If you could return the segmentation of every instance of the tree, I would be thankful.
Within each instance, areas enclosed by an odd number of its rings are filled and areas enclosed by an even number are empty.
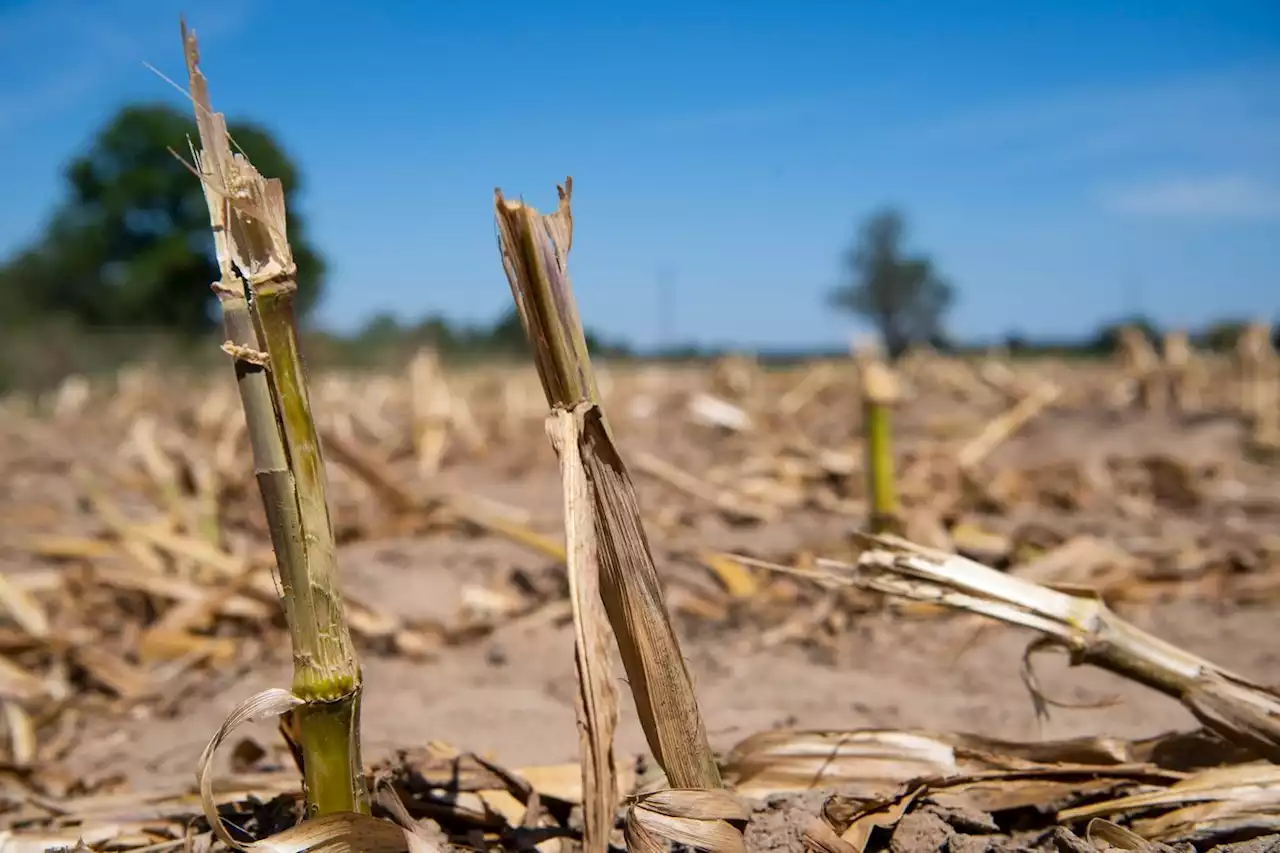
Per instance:
[[[887,353],[894,359],[902,354],[911,344],[944,339],[943,320],[954,299],[952,286],[939,276],[928,257],[906,255],[902,247],[906,228],[903,216],[893,208],[885,208],[872,215],[862,227],[856,244],[845,254],[850,280],[831,294],[831,302],[835,307],[852,312],[869,320],[881,335]]]
[[[505,353],[525,353],[529,351],[529,346],[524,327],[517,310],[513,307],[506,310],[485,333],[486,340],[485,344],[487,348],[493,351]]]
[[[189,334],[212,326],[212,294],[208,285],[217,278],[206,203],[198,179],[170,153],[170,148],[189,158],[187,140],[197,136],[190,114],[165,105],[136,105],[123,108],[97,135],[86,152],[71,162],[65,172],[67,194],[41,237],[0,268],[0,303],[18,317],[61,315],[87,326],[162,327]],[[296,197],[301,182],[296,168],[264,128],[240,122],[229,129],[234,140],[264,175],[282,179],[288,203]],[[298,306],[302,312],[314,305],[322,282],[324,263],[305,238],[304,220],[291,202],[288,208],[289,235],[298,269]]]
[[[1129,318],[1109,323],[1100,328],[1095,334],[1088,348],[1093,352],[1107,355],[1114,354],[1119,348],[1121,330],[1127,327],[1132,327],[1140,331],[1149,343],[1158,350],[1161,345],[1161,331],[1153,321],[1143,316],[1135,316]]]
[[[1234,350],[1247,325],[1247,321],[1230,319],[1213,322],[1196,337],[1198,345],[1215,352],[1229,352]]]

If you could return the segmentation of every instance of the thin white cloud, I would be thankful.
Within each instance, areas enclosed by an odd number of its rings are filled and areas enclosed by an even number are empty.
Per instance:
[[[747,103],[713,106],[684,113],[646,117],[633,124],[635,131],[669,135],[677,135],[749,130],[823,114],[834,106],[847,101],[856,93],[850,90],[833,90],[814,94],[794,95]]]
[[[1112,190],[1103,193],[1103,204],[1115,212],[1141,216],[1216,218],[1267,218],[1280,216],[1280,189],[1242,175],[1217,176],[1173,179]]]
[[[930,121],[916,132],[930,132],[958,140],[985,141],[993,135],[1017,135],[1021,133],[1057,132],[1067,125],[1091,124],[1130,115],[1136,110],[1145,116],[1155,112],[1183,114],[1192,109],[1215,105],[1232,105],[1252,100],[1255,92],[1264,91],[1274,95],[1280,85],[1280,64],[1273,60],[1236,65],[1204,72],[1113,84],[1105,87],[1069,87],[1041,93],[1037,96],[987,105]]]
[[[117,0],[114,5],[76,0],[42,0],[0,9],[0,79],[0,130],[11,133],[27,125],[77,109],[129,73],[146,74],[142,61],[156,59],[155,54],[171,55],[177,52],[177,19],[183,8],[173,0],[155,0],[147,4],[136,5]],[[206,42],[235,32],[246,23],[252,12],[252,0],[221,0],[202,3],[190,20]]]
[[[28,81],[25,87],[8,91],[0,91],[0,131],[12,132],[25,125],[58,113],[75,106],[96,90],[101,82],[101,67],[94,63],[85,62],[71,68],[60,70],[53,74]]]
[[[901,140],[939,149],[947,146],[989,152],[998,147],[1007,166],[1044,168],[1050,165],[1096,163],[1151,154],[1195,160],[1198,168],[1215,168],[1214,164],[1253,162],[1272,156],[1280,143],[1280,64],[1273,59],[1199,73],[1100,87],[1048,90],[1032,97],[979,106],[898,130]]]

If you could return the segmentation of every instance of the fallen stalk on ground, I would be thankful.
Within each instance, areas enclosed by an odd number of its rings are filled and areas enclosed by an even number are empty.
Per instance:
[[[332,452],[333,459],[365,482],[393,513],[403,515],[442,516],[443,520],[456,522],[506,539],[558,562],[565,561],[565,551],[559,543],[502,514],[480,507],[475,499],[465,495],[439,494],[420,497],[398,483],[384,465],[365,454],[333,431],[321,430],[322,445]]]
[[[1087,663],[1110,671],[1178,699],[1210,730],[1268,760],[1280,762],[1280,697],[1275,692],[1157,638],[1116,615],[1097,596],[1064,592],[1001,572],[961,556],[926,548],[893,536],[865,536],[866,547],[854,565],[820,558],[810,570],[791,569],[744,558],[745,563],[807,576],[819,581],[879,592],[894,597],[950,607],[1039,631],[1044,636],[1030,645],[1026,657],[1041,649],[1056,646],[1068,650],[1073,664]],[[1024,661],[1024,674],[1032,691],[1038,715],[1046,715],[1048,704],[1035,687],[1029,664]]]
[[[957,455],[957,460],[961,468],[967,470],[973,469],[1003,442],[1050,406],[1059,397],[1060,391],[1056,385],[1047,383],[1039,386],[1020,400],[1011,408],[987,424],[981,433],[961,448]]]

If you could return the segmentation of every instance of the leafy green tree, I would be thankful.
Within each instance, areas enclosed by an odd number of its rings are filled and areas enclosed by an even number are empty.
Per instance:
[[[875,326],[890,357],[896,358],[913,344],[945,339],[943,321],[954,300],[954,289],[936,271],[931,260],[927,256],[906,254],[903,248],[906,226],[903,214],[892,208],[884,208],[871,216],[864,224],[855,243],[845,255],[850,280],[830,294],[831,305],[865,318]]]
[[[1246,321],[1240,320],[1220,320],[1212,323],[1196,336],[1198,345],[1215,352],[1228,352],[1234,350],[1247,325]]]
[[[1147,317],[1137,316],[1127,319],[1121,320],[1106,324],[1097,331],[1089,347],[1091,351],[1101,354],[1113,354],[1118,350],[1121,330],[1126,327],[1135,327],[1141,332],[1151,345],[1159,349],[1161,342],[1162,333],[1157,325]]]
[[[100,131],[85,153],[72,160],[65,172],[67,195],[55,212],[44,234],[0,269],[0,307],[12,319],[59,315],[90,327],[160,327],[188,333],[204,330],[213,323],[211,284],[217,277],[206,204],[199,181],[169,150],[189,158],[187,140],[196,138],[195,124],[187,112],[165,105],[134,105],[123,108]],[[231,124],[231,136],[263,174],[283,180],[287,201],[292,201],[302,184],[297,169],[265,129],[253,124]],[[289,205],[288,226],[299,278],[299,307],[303,312],[316,303],[323,277],[324,262],[305,239],[304,221],[294,204]]]
[[[509,353],[524,353],[528,351],[528,343],[525,331],[517,310],[513,307],[506,310],[486,333],[485,347],[498,352]]]
[[[370,318],[357,334],[357,341],[364,343],[382,344],[405,336],[406,331],[394,313],[383,311]]]
[[[445,317],[437,314],[426,317],[417,324],[414,334],[420,343],[436,347],[442,351],[453,351],[459,347],[458,333]]]
[[[1005,348],[1010,355],[1020,355],[1025,354],[1032,350],[1032,345],[1024,333],[1017,331],[1011,331],[1005,335],[1003,343]]]

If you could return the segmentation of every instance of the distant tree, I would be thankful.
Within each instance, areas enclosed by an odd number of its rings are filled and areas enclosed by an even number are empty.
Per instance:
[[[42,235],[0,269],[0,306],[18,316],[60,315],[87,326],[162,327],[184,332],[199,332],[212,324],[210,283],[217,277],[206,204],[199,181],[168,149],[187,154],[187,139],[197,137],[190,113],[164,105],[136,105],[123,108],[102,128],[85,153],[75,158],[65,170],[67,194]],[[298,171],[267,131],[253,124],[237,123],[229,128],[234,140],[264,175],[282,179],[288,203],[302,186]],[[305,311],[317,302],[323,275],[324,263],[305,238],[304,219],[291,202],[288,211],[289,236],[298,270],[298,310]]]
[[[1117,351],[1119,345],[1120,331],[1125,327],[1131,326],[1139,329],[1153,346],[1159,348],[1161,344],[1161,332],[1157,325],[1148,318],[1139,316],[1106,324],[1097,331],[1089,348],[1091,351],[1101,354],[1111,354]]]
[[[1027,353],[1032,347],[1025,334],[1015,331],[1007,333],[1004,339],[1004,346],[1008,353],[1012,355],[1019,355]]]
[[[517,310],[513,307],[506,310],[484,335],[483,348],[497,353],[516,354],[524,354],[528,352],[528,344],[526,334]],[[584,336],[589,352],[600,357],[618,357],[630,354],[630,350],[625,344],[608,341],[604,339],[591,329],[584,329]]]
[[[954,354],[957,350],[957,343],[944,331],[940,330],[928,339],[927,343],[937,352],[943,354]]]
[[[502,313],[493,323],[474,325],[452,323],[440,314],[430,315],[416,321],[407,321],[390,312],[374,314],[354,334],[343,337],[312,332],[308,336],[308,345],[323,347],[323,356],[332,361],[347,361],[363,364],[391,364],[407,359],[424,346],[434,347],[444,357],[525,357],[528,352],[527,338],[514,305]],[[606,341],[587,329],[586,336],[590,353],[603,357],[623,357],[631,354],[625,344]]]
[[[487,332],[487,344],[489,349],[501,352],[523,353],[528,351],[527,339],[523,324],[516,309],[513,307],[506,310]]]
[[[1196,335],[1196,342],[1198,346],[1217,352],[1226,352],[1234,350],[1240,337],[1247,326],[1247,322],[1242,320],[1223,320],[1212,323]]]
[[[929,257],[906,255],[902,246],[906,229],[903,215],[890,207],[874,213],[862,227],[856,242],[846,253],[849,281],[835,290],[830,297],[832,305],[868,319],[881,335],[887,353],[895,359],[914,343],[941,340],[944,336],[943,321],[954,300],[954,289],[937,273]]]
[[[443,317],[439,315],[432,315],[419,322],[413,332],[415,338],[420,344],[432,346],[441,351],[450,351],[458,347],[458,336],[453,326]]]
[[[379,343],[394,340],[404,335],[403,329],[397,316],[391,312],[383,311],[372,316],[358,332],[357,338],[370,343]]]

